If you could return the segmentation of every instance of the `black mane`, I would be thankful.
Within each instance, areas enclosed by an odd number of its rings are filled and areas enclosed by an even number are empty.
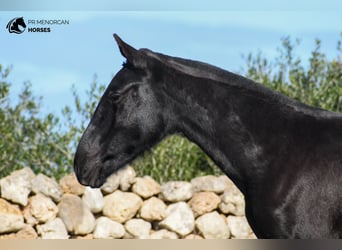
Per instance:
[[[249,79],[245,77],[213,65],[193,60],[176,57],[173,57],[159,53],[154,52],[148,49],[139,49],[148,56],[158,60],[158,62],[166,67],[169,67],[181,73],[198,78],[203,78],[211,80],[215,84],[219,84],[231,88],[243,89],[247,91],[251,94],[265,99],[265,101],[270,102],[270,105],[277,103],[297,112],[312,116],[335,117],[342,117],[342,114],[307,105],[299,101],[294,100],[283,94],[266,87],[261,84]]]

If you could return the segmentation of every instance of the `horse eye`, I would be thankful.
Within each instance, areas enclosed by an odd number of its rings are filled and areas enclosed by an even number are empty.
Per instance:
[[[133,99],[134,98],[137,98],[138,96],[138,94],[136,90],[134,90],[132,94]]]
[[[119,99],[121,95],[120,93],[116,92],[110,92],[109,95],[110,100],[113,102],[117,102]]]

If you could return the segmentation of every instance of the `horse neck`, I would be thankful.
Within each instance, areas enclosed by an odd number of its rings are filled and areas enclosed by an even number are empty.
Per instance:
[[[187,76],[183,76],[168,84],[166,93],[164,97],[171,113],[177,131],[200,146],[233,181],[244,192],[248,183],[258,181],[258,177],[262,178],[263,174],[277,155],[287,150],[286,140],[280,142],[279,138],[287,138],[292,107],[284,110],[284,102],[289,101],[284,97],[280,96],[255,84],[250,82],[234,85],[220,83],[206,79],[197,79]],[[254,84],[252,88],[247,84]],[[249,80],[242,78],[243,82]],[[234,74],[232,79],[237,78]]]

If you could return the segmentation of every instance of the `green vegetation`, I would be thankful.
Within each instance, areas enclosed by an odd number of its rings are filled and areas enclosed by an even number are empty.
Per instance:
[[[74,139],[72,133],[68,132],[60,132],[61,122],[54,114],[48,114],[44,116],[40,114],[42,98],[33,96],[30,83],[24,83],[23,88],[16,104],[11,104],[9,94],[11,85],[5,81],[11,69],[3,70],[0,65],[0,136],[0,177],[5,176],[14,170],[27,166],[31,167],[36,172],[41,172],[59,177],[70,171],[70,164],[72,160],[72,156],[69,146]]]
[[[342,112],[342,50],[341,41],[338,41],[336,57],[328,61],[326,54],[321,49],[321,41],[317,39],[315,42],[315,46],[308,60],[308,65],[299,58],[294,52],[300,41],[292,42],[289,37],[282,39],[282,47],[278,49],[279,55],[272,61],[267,60],[260,51],[257,55],[250,54],[246,57],[247,69],[243,74],[247,77],[263,84],[268,87],[276,90],[292,98],[313,106],[337,112]]]
[[[16,103],[9,99],[11,86],[6,79],[10,72],[10,68],[5,69],[0,66],[0,178],[17,169],[28,166],[35,171],[59,178],[72,170],[73,156],[77,143],[89,120],[104,90],[105,86],[98,83],[95,78],[87,94],[86,101],[82,103],[76,88],[72,89],[75,101],[73,105],[63,108],[61,117],[51,113],[46,115],[41,115],[41,107],[42,97],[36,97],[32,92],[31,83],[24,83],[22,90]],[[342,113],[342,52],[341,41],[337,43],[337,56],[330,60],[321,49],[321,43],[318,39],[307,63],[303,61],[294,53],[299,42],[293,42],[288,38],[284,38],[278,51],[278,55],[272,60],[267,59],[261,52],[256,54],[250,53],[245,57],[246,65],[241,73],[252,79],[302,102],[318,107]],[[220,171],[198,146],[179,136],[171,136],[143,156],[133,162],[138,175],[150,175],[158,181],[163,182],[170,180],[188,180],[196,176],[208,174],[220,174]]]

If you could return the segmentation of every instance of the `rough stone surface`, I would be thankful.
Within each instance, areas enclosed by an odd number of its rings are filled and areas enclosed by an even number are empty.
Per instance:
[[[79,196],[83,194],[85,190],[85,186],[81,185],[78,181],[75,175],[75,173],[70,173],[72,174],[67,175],[60,179],[59,183],[63,193],[67,193],[74,194]]]
[[[40,223],[44,223],[55,218],[58,212],[58,209],[54,202],[49,198],[44,195],[40,193],[30,198],[29,206],[30,212],[31,215]]]
[[[166,211],[167,207],[163,201],[155,197],[151,197],[151,198],[145,201],[144,202],[140,210],[140,217],[148,221],[159,221],[165,218],[166,214]]]
[[[139,177],[134,180],[136,180],[135,183],[132,188],[133,192],[134,192],[145,199],[157,194],[159,194],[161,190],[161,186],[154,180],[150,177],[148,176],[141,177]]]
[[[101,189],[104,193],[109,194],[113,192],[119,188],[119,186],[122,191],[127,191],[135,181],[136,174],[133,168],[129,166],[126,166],[115,173],[108,177],[106,181],[101,188]]]
[[[25,223],[29,225],[34,226],[39,223],[35,217],[34,218],[31,212],[31,207],[29,203],[22,211],[22,212],[24,219]]]
[[[13,172],[8,176],[0,180],[1,193],[1,197],[8,200],[13,202],[24,206],[27,205],[28,200],[28,196],[31,191],[31,182],[35,176],[33,172],[30,168],[26,167],[25,168]]]
[[[226,188],[227,190],[228,186],[225,178],[222,178],[214,176],[209,175],[207,176],[203,176],[195,178],[191,180],[191,183],[193,187],[194,192],[201,192],[206,191],[218,193],[223,193]]]
[[[168,206],[166,218],[162,221],[161,220],[160,225],[170,230],[179,234],[180,235],[184,236],[192,232],[195,224],[194,217],[193,213],[188,204],[184,202],[177,202],[179,203],[172,204]]]
[[[170,181],[172,182],[168,182],[163,185],[162,184],[161,197],[165,200],[171,202],[185,201],[191,198],[193,194],[192,187],[190,183],[182,181]]]
[[[226,214],[232,214],[238,216],[243,216],[245,213],[245,205],[244,198],[241,192],[237,189],[235,185],[232,184],[229,188],[225,190],[223,194],[221,196],[221,201],[222,201],[219,206],[219,207],[222,212]]]
[[[173,181],[160,185],[150,177],[135,177],[135,172],[131,167],[127,167],[114,174],[101,189],[94,189],[79,185],[73,173],[61,179],[58,185],[54,179],[40,174],[35,176],[29,168],[14,172],[0,181],[0,195],[5,196],[0,199],[0,239],[32,239],[39,238],[64,239],[68,238],[77,239],[109,238],[134,239],[170,239],[179,238],[190,239],[213,238],[256,238],[249,226],[244,215],[244,197],[232,182],[225,176],[214,177],[210,176],[197,178],[190,182]],[[16,198],[14,190],[20,190],[21,195]]]
[[[131,219],[125,223],[125,228],[127,232],[134,236],[134,238],[142,239],[146,239],[150,237],[149,236],[151,228],[151,224],[141,219]]]
[[[208,213],[216,209],[221,201],[220,197],[214,193],[212,192],[198,192],[200,193],[195,193],[192,198],[189,202],[189,204],[194,213],[195,217]]]
[[[113,192],[118,189],[120,185],[120,181],[119,177],[117,173],[114,173],[107,178],[106,182],[102,185],[100,189],[101,189],[103,193],[108,194],[112,193]]]
[[[235,238],[248,238],[251,233],[252,235],[252,232],[246,219],[246,217],[238,216],[228,216],[227,219],[228,226],[232,235]]]
[[[150,239],[177,239],[179,238],[177,234],[173,232],[169,231],[165,229],[162,229],[151,233],[150,235]]]
[[[96,221],[96,225],[94,230],[93,237],[96,239],[110,239],[121,238],[125,235],[125,230],[123,225],[110,219],[106,217],[99,217]]]
[[[11,204],[5,200],[0,198],[0,233],[8,233],[15,232],[21,229],[25,226],[24,221],[23,214],[22,216],[21,212],[17,206]]]
[[[195,239],[205,239],[201,236],[196,234],[190,234],[185,237],[183,238],[186,239],[192,239],[190,240]]]
[[[88,207],[82,202],[81,198],[75,195],[69,194],[65,194],[62,198],[60,203],[58,205],[59,211],[58,215],[63,221],[68,231],[69,232],[73,232],[74,234],[78,234],[83,235],[92,232],[95,226],[95,219],[93,215],[90,211]]]
[[[120,223],[123,223],[132,218],[137,212],[140,208],[143,202],[141,198],[135,194],[130,192],[122,192],[118,190],[113,193],[104,197],[104,203],[103,214],[111,219]]]
[[[0,240],[5,239],[13,239],[17,240],[26,239],[37,239],[38,237],[37,233],[36,232],[32,226],[28,225],[25,226],[25,227],[20,230],[16,233],[14,233],[0,234]]]
[[[85,235],[78,235],[73,238],[75,239],[94,239],[93,234],[89,234]]]
[[[135,179],[136,175],[135,170],[130,166],[128,166],[118,171],[118,174],[120,178],[120,188],[122,191],[126,191],[135,183]]]
[[[31,225],[26,225],[26,226],[16,233],[16,239],[36,239],[38,238],[38,234],[37,233]]]
[[[41,193],[47,196],[52,198],[55,202],[59,202],[61,200],[62,194],[62,190],[56,181],[52,178],[50,178],[42,174],[38,174],[32,181],[32,191],[37,194],[37,193]]]
[[[69,236],[64,224],[60,218],[55,218],[54,220],[50,221],[45,224],[39,225],[37,227],[38,234],[40,235],[42,239],[67,239],[70,237]]]
[[[102,193],[100,189],[94,188],[86,187],[82,198],[83,202],[87,205],[92,213],[97,213],[101,212],[104,206],[104,199]]]
[[[228,227],[223,217],[219,215],[215,210],[214,212],[208,213],[201,216],[196,220],[196,226],[197,228],[206,239],[225,239],[229,238],[230,235]]]

